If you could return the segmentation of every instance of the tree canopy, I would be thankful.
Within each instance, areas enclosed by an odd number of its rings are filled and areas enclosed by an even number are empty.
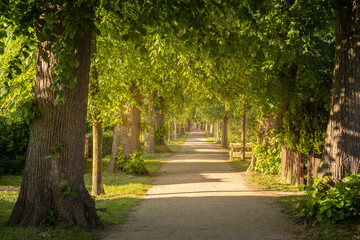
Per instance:
[[[300,153],[320,155],[324,153],[324,174],[333,176],[335,182],[349,173],[357,173],[360,156],[356,143],[343,139],[356,139],[360,128],[343,117],[358,111],[355,99],[343,113],[334,120],[338,106],[347,103],[351,96],[358,95],[359,75],[348,73],[345,59],[349,55],[357,64],[357,58],[351,53],[358,48],[355,43],[343,47],[342,40],[353,39],[346,33],[358,34],[357,22],[345,14],[359,15],[358,1],[307,1],[303,0],[247,1],[196,0],[112,1],[103,0],[49,1],[22,1],[4,0],[0,4],[0,115],[10,120],[30,122],[30,146],[32,151],[41,151],[40,155],[28,155],[28,169],[39,167],[40,171],[66,168],[65,160],[74,161],[75,156],[81,157],[83,143],[79,144],[79,150],[70,150],[71,143],[83,141],[85,130],[86,104],[88,108],[88,121],[101,121],[108,129],[123,122],[118,111],[127,112],[131,106],[148,113],[155,108],[162,121],[161,131],[166,130],[165,121],[183,122],[188,119],[211,124],[222,121],[224,126],[228,118],[233,127],[239,124],[246,112],[250,111],[249,117],[255,122],[251,128],[256,129],[264,118],[273,119],[271,128],[281,140],[279,144],[291,148]],[[82,180],[70,178],[71,172],[63,175],[57,173],[56,185],[60,192],[65,181],[79,193],[79,201],[88,202],[74,216],[59,207],[58,211],[85,228],[98,227],[96,213],[92,212],[93,219],[85,219],[85,209],[94,207],[89,197],[84,193],[85,187],[74,187],[82,184]],[[26,204],[22,203],[13,214],[10,223],[25,225],[39,223],[47,209],[39,209],[39,216],[26,220],[21,216]],[[67,119],[80,130],[72,135],[69,125],[64,136],[60,131],[48,132],[44,128],[62,129],[60,122]],[[88,98],[89,73],[91,67],[96,68],[97,76]],[[96,35],[96,54],[91,61],[89,34]],[[77,104],[82,105],[80,121],[69,117]],[[352,132],[345,136],[333,130],[339,125]],[[135,100],[134,86],[143,99],[147,99],[147,105]],[[51,164],[38,160],[52,155],[55,161]],[[348,159],[346,167],[336,160],[338,156]],[[341,89],[354,89],[343,98]],[[48,114],[58,113],[58,119],[47,119]],[[39,141],[49,142],[44,149],[40,149]],[[255,141],[257,133],[252,129],[250,138]],[[148,124],[143,113],[140,126]],[[24,178],[24,189],[28,181],[36,181]],[[24,193],[20,199],[27,201]],[[60,134],[51,141],[53,134]],[[333,131],[338,137],[330,137]],[[96,105],[97,111],[90,111]],[[74,164],[81,171],[82,166]],[[326,144],[334,146],[331,150]]]

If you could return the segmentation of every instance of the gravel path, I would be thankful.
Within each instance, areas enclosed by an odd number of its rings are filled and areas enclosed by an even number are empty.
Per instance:
[[[127,222],[123,225],[113,226],[104,233],[108,234],[103,239],[110,240],[119,239],[146,240],[144,239],[168,240],[179,239],[183,240],[242,239],[297,239],[292,230],[293,224],[277,201],[277,197],[266,192],[249,189],[239,173],[231,166],[226,153],[219,151],[215,145],[206,141],[202,133],[198,132],[190,132],[186,141],[178,153],[167,159],[161,168],[152,188],[148,192],[144,200],[129,213]]]

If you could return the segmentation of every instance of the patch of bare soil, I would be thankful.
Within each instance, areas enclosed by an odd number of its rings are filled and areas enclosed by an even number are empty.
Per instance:
[[[234,169],[228,159],[227,153],[222,152],[213,144],[207,142],[201,132],[190,132],[187,140],[178,153],[167,159],[162,166],[158,175],[155,179],[154,185],[148,192],[146,197],[131,211],[125,224],[113,226],[103,232],[103,239],[109,240],[118,239],[155,239],[159,240],[176,239],[192,239],[197,240],[228,239],[297,239],[296,228],[290,217],[286,214],[281,204],[278,203],[278,196],[266,191],[251,188],[245,182],[241,174]]]

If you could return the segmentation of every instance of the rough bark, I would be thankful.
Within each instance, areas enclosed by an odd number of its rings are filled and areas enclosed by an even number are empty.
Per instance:
[[[38,42],[34,91],[36,104],[40,116],[31,121],[30,128],[30,138],[23,178],[18,199],[8,221],[8,225],[33,226],[38,226],[50,210],[57,212],[70,225],[78,225],[86,229],[95,228],[101,226],[96,210],[94,201],[85,187],[84,180],[84,154],[86,126],[86,116],[91,50],[91,31],[89,30],[90,20],[86,19],[81,27],[85,30],[81,34],[77,33],[73,42],[77,49],[75,56],[79,62],[79,66],[74,70],[77,78],[76,86],[72,89],[64,88],[64,98],[62,103],[54,105],[56,94],[51,89],[55,76],[52,69],[57,63],[52,48],[54,37],[46,37],[42,35],[42,23],[38,22],[37,31]],[[93,11],[80,5],[79,10],[79,16],[85,16]]]
[[[97,105],[97,95],[99,94],[99,90],[98,75],[95,63],[97,51],[96,33],[92,33],[92,39],[91,52],[93,63],[91,67],[90,82],[90,94],[92,98],[92,117],[93,123],[92,121],[93,143],[93,159],[92,182],[92,188],[91,195],[96,196],[104,193],[102,178],[102,158],[103,136],[101,115],[101,111]]]
[[[222,132],[221,143],[221,147],[223,148],[227,148],[228,144],[227,133],[227,124],[228,118],[226,112],[223,118]]]
[[[360,73],[359,69],[360,61],[360,10],[356,0],[338,1],[340,18],[335,31],[335,41],[336,47],[335,56],[334,79],[332,91],[332,100],[330,112],[330,118],[328,123],[320,172],[322,176],[330,176],[335,183],[340,180],[347,174],[355,174],[359,172],[360,158],[360,110],[359,106],[360,102]]]
[[[105,172],[114,172],[116,169],[116,157],[119,153],[125,156],[128,156],[133,153],[140,147],[140,135],[141,129],[140,125],[141,117],[141,112],[139,108],[141,101],[141,95],[135,83],[133,83],[130,89],[133,99],[134,103],[126,106],[126,105],[119,109],[118,110],[118,116],[122,122],[115,125],[114,130],[114,137],[113,141],[111,158]]]

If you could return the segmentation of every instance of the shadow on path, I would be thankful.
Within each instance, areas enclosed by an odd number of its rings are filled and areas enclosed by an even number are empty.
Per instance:
[[[207,142],[201,132],[190,132],[187,140],[177,153],[166,160],[154,181],[154,186],[148,192],[145,198],[129,215],[128,221],[124,225],[111,227],[104,239],[155,239],[160,240],[171,239],[192,239],[196,240],[223,239],[296,239],[295,235],[291,232],[292,224],[287,215],[283,213],[282,208],[277,201],[277,197],[265,191],[253,190],[248,188],[242,179],[241,174],[235,171],[228,160],[228,154],[220,151],[214,144]]]

